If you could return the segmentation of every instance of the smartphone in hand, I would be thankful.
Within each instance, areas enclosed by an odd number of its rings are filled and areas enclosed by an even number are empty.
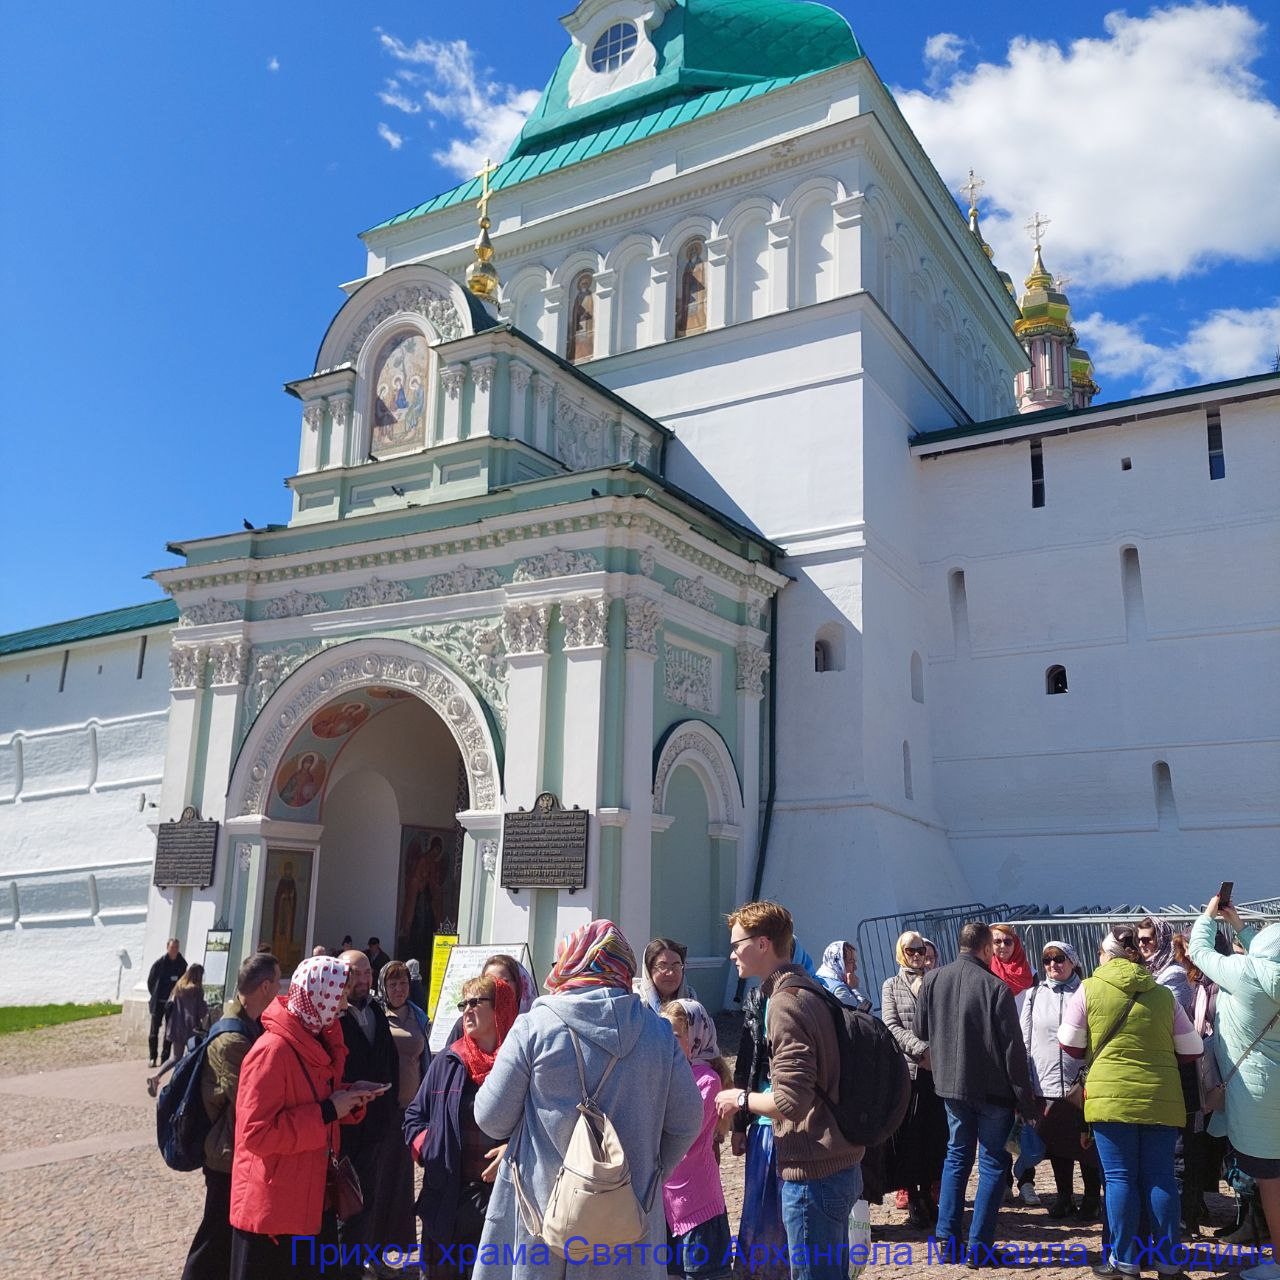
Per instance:
[[[1218,908],[1221,909],[1231,905],[1231,899],[1234,888],[1234,881],[1223,881],[1220,886],[1217,897]]]
[[[346,1084],[345,1088],[351,1091],[376,1095],[384,1093],[391,1088],[390,1083],[381,1083],[369,1081],[354,1081]]]

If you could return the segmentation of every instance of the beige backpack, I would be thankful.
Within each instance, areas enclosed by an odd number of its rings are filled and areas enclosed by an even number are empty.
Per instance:
[[[646,1240],[649,1214],[655,1188],[661,1184],[661,1169],[657,1169],[647,1202],[643,1206],[634,1191],[626,1155],[613,1124],[596,1101],[619,1058],[612,1056],[593,1094],[587,1092],[584,1061],[577,1035],[569,1027],[579,1074],[581,1098],[573,1131],[542,1216],[523,1189],[514,1155],[507,1158],[523,1222],[529,1233],[575,1263],[584,1262],[591,1254],[592,1246],[632,1244]]]

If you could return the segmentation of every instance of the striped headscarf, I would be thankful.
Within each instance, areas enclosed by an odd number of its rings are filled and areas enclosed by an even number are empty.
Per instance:
[[[677,1004],[684,1010],[689,1028],[691,1059],[696,1062],[706,1062],[714,1064],[721,1056],[715,1024],[705,1006],[697,1000],[686,998],[679,998],[668,1003]]]
[[[562,938],[557,946],[555,963],[545,982],[546,989],[553,994],[593,987],[611,987],[630,992],[636,969],[636,960],[633,950],[620,930],[611,920],[594,920]]]

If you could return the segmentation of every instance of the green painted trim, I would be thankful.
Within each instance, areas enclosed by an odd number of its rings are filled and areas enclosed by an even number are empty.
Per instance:
[[[566,723],[565,702],[567,682],[567,659],[564,651],[565,629],[557,609],[548,629],[548,654],[544,688],[543,745],[540,791],[551,791],[559,797],[562,803],[571,803],[563,794],[563,771],[564,757],[567,746],[565,742]],[[594,797],[586,797],[586,809],[593,806]],[[592,732],[592,726],[587,726],[587,733]],[[573,799],[581,804],[581,797]]]

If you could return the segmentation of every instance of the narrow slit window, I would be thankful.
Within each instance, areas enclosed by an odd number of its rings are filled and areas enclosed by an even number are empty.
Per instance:
[[[136,674],[135,679],[140,680],[143,676],[147,645],[147,636],[143,634],[140,638]]]
[[[919,652],[913,652],[910,659],[910,688],[912,700],[923,705],[925,700],[924,693],[923,668],[922,660]]]
[[[58,688],[59,693],[64,692],[69,661],[69,650],[64,650],[62,658]]]
[[[1207,436],[1209,470],[1210,480],[1225,479],[1225,458],[1220,413],[1216,408],[1208,411]]]
[[[1068,690],[1067,673],[1065,667],[1057,664],[1048,668],[1045,674],[1046,695],[1066,694]]]
[[[969,645],[969,626],[967,608],[967,591],[964,571],[960,569],[952,570],[948,577],[949,599],[952,617],[954,642],[957,652],[967,652]]]
[[[1032,490],[1032,508],[1041,508],[1045,506],[1045,487],[1042,443],[1037,440],[1031,443],[1030,450]]]
[[[913,800],[913,785],[911,755],[909,743],[904,740],[902,744],[903,772],[903,778],[904,796],[906,800]]]
[[[816,673],[824,673],[831,670],[831,656],[829,647],[826,641],[819,639],[814,643],[814,669]]]

